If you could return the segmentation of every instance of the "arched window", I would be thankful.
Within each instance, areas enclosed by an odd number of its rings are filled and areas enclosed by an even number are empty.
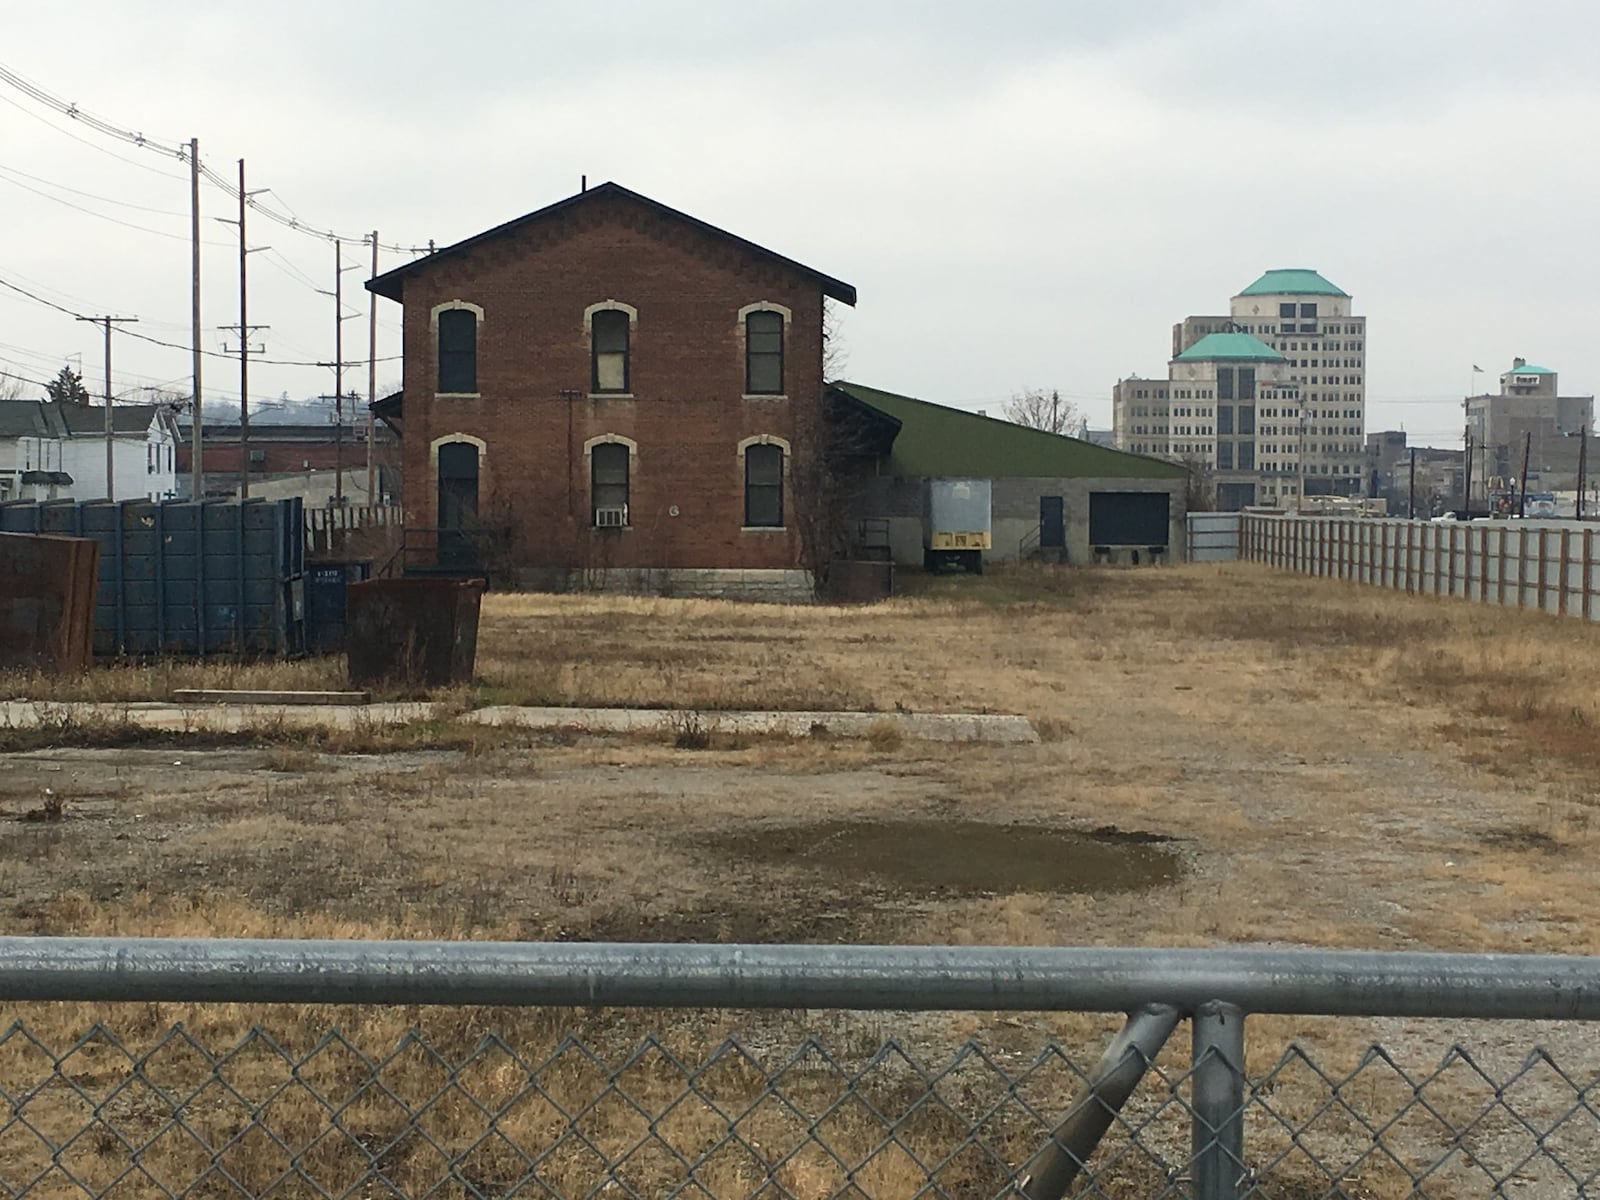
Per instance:
[[[783,482],[784,468],[784,452],[782,447],[774,444],[753,444],[746,447],[744,452],[745,474],[744,526],[752,528],[767,527],[781,528],[784,524]]]
[[[630,484],[630,447],[620,442],[601,442],[592,446],[590,453],[592,523],[599,528],[621,528],[630,524],[628,511]]]
[[[441,393],[468,394],[477,392],[476,365],[476,314],[469,308],[450,308],[439,312],[437,324],[438,370],[437,391]]]
[[[781,395],[784,391],[784,318],[782,313],[769,310],[757,310],[746,315],[746,393],[752,395]]]
[[[592,369],[591,390],[598,393],[629,393],[631,384],[630,359],[630,314],[621,309],[599,309],[591,315],[591,347]]]

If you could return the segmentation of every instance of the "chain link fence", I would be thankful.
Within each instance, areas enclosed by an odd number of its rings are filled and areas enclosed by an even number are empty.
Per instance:
[[[1600,961],[1527,956],[1357,955],[1236,951],[964,951],[936,948],[555,946],[421,943],[224,943],[0,938],[0,998],[204,1001],[206,1005],[289,998],[305,1003],[393,1003],[407,993],[439,1004],[519,987],[528,1006],[591,1000],[533,1034],[499,1009],[450,1027],[413,1019],[399,1036],[340,1032],[321,1009],[303,1009],[270,1027],[223,1017],[174,1026],[156,1010],[72,1034],[33,1012],[0,1031],[0,1194],[16,1197],[796,1197],[1233,1197],[1576,1197],[1600,1191],[1600,1077],[1580,1046],[1506,1056],[1504,1027],[1486,1052],[1456,1044],[1441,1052],[1291,1046],[1245,1056],[1243,1000],[1254,995],[1260,1010],[1454,1018],[1463,1007],[1479,1015],[1592,1020],[1600,1007]],[[675,1008],[690,994],[725,1007],[786,1007],[785,997],[839,996],[916,1036],[861,1038],[824,1013],[748,1019],[749,1034],[703,1037],[716,1021],[664,1021],[674,1032],[637,1035],[596,1023],[600,1004],[642,994]],[[1105,999],[1150,996],[1094,1062],[1083,1045],[1010,1036],[940,1039],[912,1010],[1106,1010]],[[1168,1039],[1187,1020],[1193,1040],[1187,1051]],[[832,1034],[793,1036],[796,1023]],[[581,1032],[549,1037],[558,1020]]]
[[[0,1189],[8,1196],[459,1197],[1007,1197],[1025,1188],[1022,1172],[1092,1078],[1077,1049],[1048,1043],[1030,1055],[1001,1052],[970,1039],[933,1059],[891,1039],[868,1052],[844,1056],[816,1037],[780,1051],[759,1050],[729,1038],[688,1059],[654,1035],[612,1054],[570,1037],[534,1053],[489,1032],[467,1047],[440,1047],[415,1029],[387,1047],[360,1046],[333,1029],[299,1050],[258,1028],[220,1047],[176,1026],[136,1043],[98,1025],[69,1045],[50,1045],[17,1022],[0,1034]],[[1297,1046],[1247,1080],[1240,1194],[1256,1196],[1581,1196],[1593,1193],[1600,1168],[1600,1122],[1593,1070],[1579,1077],[1539,1050],[1507,1070],[1490,1070],[1460,1045],[1432,1064],[1404,1064],[1376,1045],[1346,1068],[1331,1069]],[[1193,1196],[1193,1069],[1158,1060],[1089,1159],[1076,1194],[1109,1197]]]

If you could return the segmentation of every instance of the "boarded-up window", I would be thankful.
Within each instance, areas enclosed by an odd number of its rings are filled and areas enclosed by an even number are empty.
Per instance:
[[[784,389],[784,365],[783,361],[784,321],[781,312],[759,311],[748,314],[746,318],[746,394],[767,395],[783,394]]]
[[[1152,547],[1169,545],[1169,512],[1170,498],[1167,493],[1119,492],[1091,492],[1089,499],[1089,539],[1092,546],[1133,546]]]
[[[629,503],[630,475],[630,448],[623,443],[599,443],[591,449],[591,498],[594,524],[627,525],[627,507]]]
[[[750,445],[745,452],[745,510],[744,525],[748,527],[782,527],[784,522],[783,505],[783,467],[784,453],[781,447],[774,445]]]
[[[469,309],[449,309],[438,313],[438,372],[437,391],[441,393],[473,393],[477,391],[476,368],[476,315]]]
[[[591,321],[592,362],[592,390],[596,392],[615,392],[624,393],[630,391],[630,319],[627,311],[606,309],[594,312]]]

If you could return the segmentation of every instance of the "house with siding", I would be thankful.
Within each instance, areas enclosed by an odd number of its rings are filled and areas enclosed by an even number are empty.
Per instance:
[[[27,400],[0,401],[0,500],[100,499],[108,496],[105,408],[97,406]],[[161,500],[176,497],[175,416],[169,405],[114,405],[111,444],[112,498]]]

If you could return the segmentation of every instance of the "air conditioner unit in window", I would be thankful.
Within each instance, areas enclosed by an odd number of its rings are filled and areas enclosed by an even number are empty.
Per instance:
[[[627,506],[609,506],[595,508],[595,527],[600,528],[624,528],[627,524]]]

